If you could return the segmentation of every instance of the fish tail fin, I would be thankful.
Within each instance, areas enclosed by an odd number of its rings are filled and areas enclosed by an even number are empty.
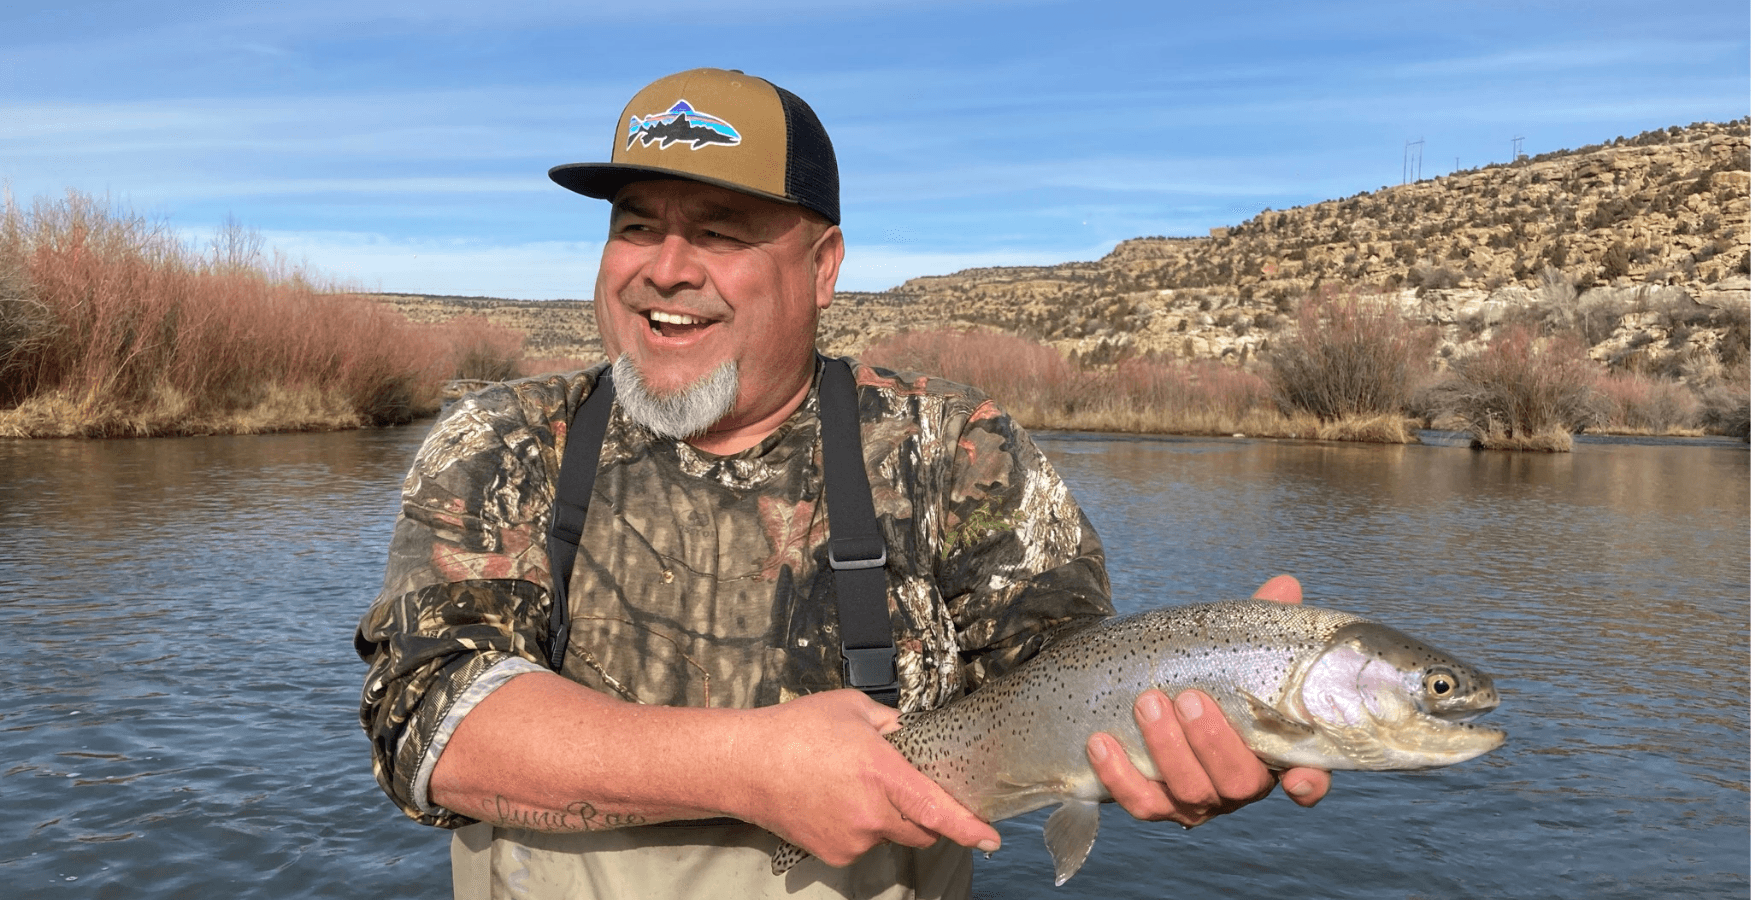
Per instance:
[[[1056,887],[1064,885],[1082,866],[1094,844],[1100,823],[1099,804],[1093,801],[1075,799],[1064,802],[1047,820],[1044,831],[1044,839],[1055,865]]]
[[[775,876],[783,875],[797,864],[809,856],[808,852],[788,841],[782,840],[774,850],[771,859],[771,871]]]

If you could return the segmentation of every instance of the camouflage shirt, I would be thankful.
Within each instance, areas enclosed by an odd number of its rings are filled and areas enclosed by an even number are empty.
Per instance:
[[[815,388],[794,415],[756,447],[724,457],[654,435],[613,407],[570,590],[571,636],[563,672],[568,678],[634,702],[748,708],[842,686],[837,618],[828,548]],[[1025,431],[976,390],[927,377],[898,374],[854,363],[863,451],[880,528],[889,550],[886,571],[904,712],[939,706],[1038,651],[1057,631],[1112,613],[1100,541],[1063,483]],[[411,818],[455,828],[472,820],[428,805],[419,769],[481,675],[508,661],[527,670],[547,659],[551,569],[544,539],[568,425],[601,368],[498,385],[460,401],[432,428],[406,479],[383,588],[356,633],[356,650],[369,664],[360,717],[373,745],[375,774],[386,792]]]

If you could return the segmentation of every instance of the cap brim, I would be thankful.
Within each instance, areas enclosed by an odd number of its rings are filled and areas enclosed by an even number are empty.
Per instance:
[[[551,180],[563,187],[580,194],[598,199],[611,200],[622,187],[638,181],[665,179],[688,180],[720,187],[740,193],[794,206],[803,206],[797,200],[714,178],[700,176],[665,168],[613,163],[576,163],[554,166],[548,173]]]

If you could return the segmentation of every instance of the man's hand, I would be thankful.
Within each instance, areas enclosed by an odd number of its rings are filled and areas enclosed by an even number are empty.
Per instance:
[[[942,835],[961,845],[990,852],[999,847],[1000,837],[993,827],[964,808],[932,780],[915,769],[882,735],[897,729],[898,713],[853,689],[817,693],[756,711],[760,714],[746,734],[762,745],[752,754],[733,754],[758,762],[764,776],[757,792],[735,812],[738,817],[765,827],[835,867],[848,865],[872,847],[887,841],[918,848],[930,847]]]
[[[1159,770],[1162,781],[1149,780],[1132,765],[1118,741],[1106,733],[1095,734],[1087,741],[1087,752],[1094,770],[1118,803],[1138,819],[1175,822],[1191,827],[1265,797],[1274,788],[1275,776],[1245,745],[1212,699],[1200,691],[1184,691],[1172,700],[1155,688],[1142,694],[1135,703],[1135,715],[1150,755]],[[1331,783],[1327,771],[1295,767],[1280,774],[1279,781],[1291,799],[1303,807],[1313,806],[1326,794]],[[1269,580],[1255,593],[1254,598],[1286,603],[1301,603],[1301,587],[1294,577],[1282,575]]]

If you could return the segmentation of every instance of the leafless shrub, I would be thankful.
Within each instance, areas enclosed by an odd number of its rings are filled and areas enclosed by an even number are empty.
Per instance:
[[[37,358],[53,343],[55,319],[49,307],[36,297],[34,289],[20,261],[19,252],[0,249],[0,407],[14,406],[30,394],[34,381],[29,374],[36,368]]]
[[[1749,442],[1751,436],[1750,397],[1750,384],[1748,370],[1746,366],[1738,377],[1731,377],[1710,386],[1701,393],[1700,423],[1708,433],[1737,437]]]
[[[1476,446],[1488,448],[1570,450],[1570,439],[1557,439],[1604,421],[1603,403],[1592,387],[1598,370],[1578,340],[1570,335],[1540,336],[1535,329],[1521,324],[1504,327],[1481,352],[1452,361],[1452,376],[1431,389],[1425,401],[1432,410],[1462,419]]]
[[[1312,298],[1300,309],[1296,334],[1280,340],[1269,356],[1271,381],[1282,411],[1305,411],[1327,422],[1345,417],[1403,412],[1414,390],[1430,373],[1430,362],[1438,337],[1436,329],[1413,325],[1381,298],[1352,296],[1323,300]]]
[[[1425,260],[1410,267],[1408,282],[1414,285],[1420,293],[1430,290],[1442,290],[1456,288],[1464,279],[1464,275],[1450,266],[1443,264],[1435,265]]]

